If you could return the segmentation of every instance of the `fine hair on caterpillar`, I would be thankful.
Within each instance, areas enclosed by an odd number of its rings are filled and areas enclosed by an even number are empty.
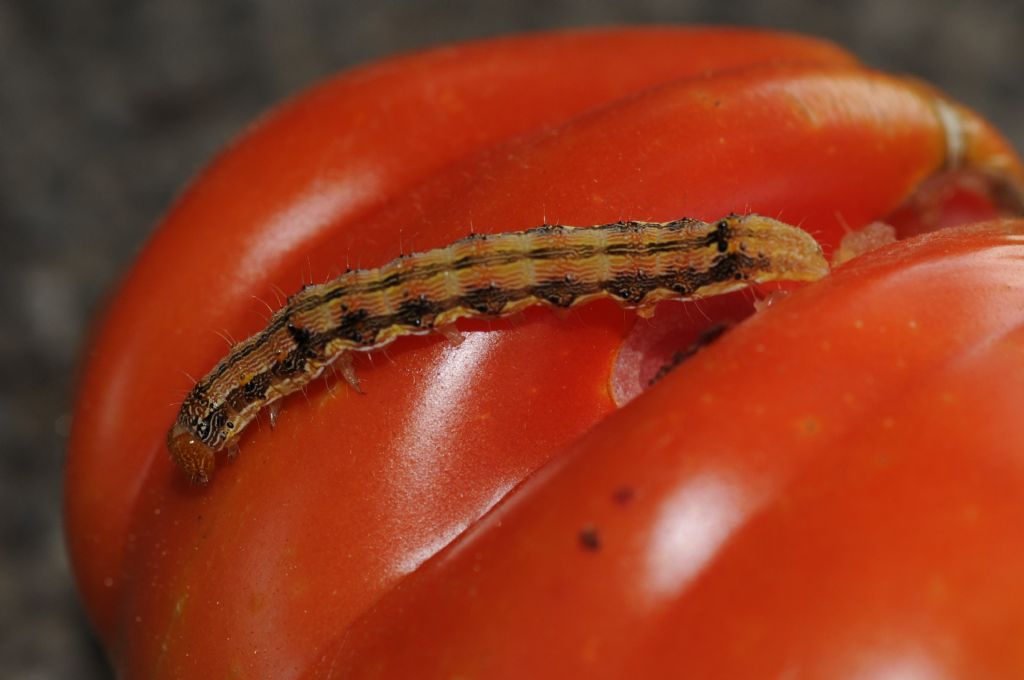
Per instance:
[[[490,235],[475,234],[438,249],[402,256],[378,268],[351,270],[326,283],[306,286],[273,314],[264,330],[237,344],[190,390],[168,435],[169,453],[191,483],[206,484],[212,477],[217,451],[234,446],[240,433],[262,409],[309,384],[340,357],[345,378],[352,379],[349,352],[377,350],[401,336],[432,333],[466,317],[502,318],[534,305],[566,308],[607,297],[626,307],[649,309],[662,300],[690,300],[727,293],[753,284],[776,280],[809,281],[828,274],[828,266],[815,239],[800,229],[760,215],[730,215],[710,223],[686,218],[663,223],[626,221],[587,227],[549,226]]]

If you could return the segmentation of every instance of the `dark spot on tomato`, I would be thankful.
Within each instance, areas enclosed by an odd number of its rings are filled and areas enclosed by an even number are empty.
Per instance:
[[[629,486],[621,486],[616,488],[612,495],[612,500],[617,504],[621,506],[625,506],[631,503],[635,496],[635,490]]]
[[[585,550],[592,552],[596,552],[600,550],[602,545],[601,537],[597,528],[593,526],[587,526],[580,530],[578,538],[579,538],[580,546]]]

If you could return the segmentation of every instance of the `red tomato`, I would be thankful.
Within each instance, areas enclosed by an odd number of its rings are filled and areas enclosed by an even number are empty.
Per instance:
[[[1020,585],[1024,548],[1017,529],[1024,520],[1024,423],[1017,415],[1024,391],[1024,222],[1003,222],[894,245],[857,261],[742,324],[625,408],[609,417],[518,489],[516,493],[339,635],[339,642],[306,677],[611,677],[766,678],[788,677],[1001,678],[1024,676],[1024,589]]]
[[[760,212],[803,225],[830,251],[845,232],[892,212],[921,182],[949,164],[949,115],[962,122],[966,164],[1015,196],[1022,169],[1001,138],[969,112],[944,106],[927,88],[866,70],[833,46],[803,38],[746,31],[673,29],[581,32],[489,41],[400,58],[351,72],[297,99],[252,129],[202,175],[168,216],[115,297],[91,346],[75,417],[67,481],[67,534],[83,598],[116,665],[126,677],[296,676],[354,669],[491,676],[532,666],[567,675],[692,667],[695,677],[775,676],[797,666],[828,674],[863,645],[886,605],[899,608],[890,637],[915,643],[895,650],[933,660],[912,622],[932,615],[905,585],[914,573],[946,555],[926,538],[945,534],[954,515],[922,511],[899,499],[979,494],[986,486],[920,489],[911,473],[928,460],[917,436],[932,410],[924,385],[957,385],[932,439],[949,451],[966,437],[1012,441],[1010,360],[1021,297],[1011,268],[1017,247],[1006,226],[892,248],[744,323],[616,415],[609,384],[618,349],[651,331],[613,304],[593,304],[563,317],[537,309],[518,319],[461,325],[469,339],[455,347],[441,338],[408,338],[356,362],[366,395],[320,384],[285,403],[277,428],[250,427],[237,460],[222,464],[210,488],[190,488],[171,465],[164,444],[178,398],[227,351],[218,330],[240,339],[261,328],[260,300],[351,266],[378,266],[404,251],[442,246],[470,232],[519,229],[550,222],[585,225],[624,219],[714,218],[729,212]],[[719,320],[750,314],[749,293],[688,306],[680,343]],[[935,571],[950,621],[972,596],[968,553],[957,572]],[[978,432],[967,397],[983,389],[1006,397],[990,431]],[[864,451],[902,463],[874,481]],[[718,528],[689,536],[677,532],[703,517]],[[1008,596],[998,617],[1011,623],[1018,609]],[[484,514],[537,469],[497,512]],[[983,540],[1011,540],[987,523]],[[977,636],[971,650],[988,650],[993,637]],[[831,603],[839,608],[831,628],[821,622]],[[900,531],[880,526],[900,512]],[[975,361],[969,376],[950,364]],[[965,214],[991,213],[986,200]],[[964,472],[950,461],[946,482]],[[900,222],[926,221],[913,209]],[[998,461],[995,443],[980,454]]]

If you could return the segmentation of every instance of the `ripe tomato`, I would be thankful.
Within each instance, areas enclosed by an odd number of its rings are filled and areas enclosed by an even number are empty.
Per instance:
[[[676,677],[712,678],[845,677],[1019,677],[1024,670],[1024,590],[1020,585],[1024,546],[1016,531],[1024,517],[1021,406],[1024,389],[1024,221],[991,223],[883,248],[743,323],[626,407],[600,423],[445,550],[402,583],[339,637],[306,677]]]
[[[189,488],[166,457],[165,435],[192,374],[203,374],[227,350],[217,331],[240,339],[262,327],[259,300],[351,267],[378,266],[404,251],[440,247],[470,232],[520,229],[548,222],[585,225],[624,219],[714,218],[729,212],[761,212],[804,226],[831,252],[845,232],[891,213],[925,180],[957,160],[1016,199],[1022,170],[1011,150],[986,124],[919,85],[866,70],[841,50],[811,39],[747,31],[663,29],[569,33],[496,40],[402,57],[351,72],[304,95],[262,121],[213,163],[171,211],[115,297],[92,343],[77,405],[67,477],[67,536],[85,604],[119,670],[128,677],[296,676],[345,669],[495,674],[536,665],[566,675],[691,666],[696,676],[749,676],[753,669],[833,669],[861,647],[886,606],[900,607],[890,638],[911,640],[895,651],[933,662],[912,624],[942,605],[945,617],[966,616],[972,563],[964,553],[954,572],[928,571],[945,605],[904,590],[914,574],[947,554],[931,543],[946,535],[952,514],[933,511],[943,493],[984,515],[984,549],[1010,544],[992,521],[1015,516],[1009,494],[990,518],[985,476],[970,477],[974,486],[920,489],[914,473],[927,463],[926,441],[942,455],[973,436],[995,470],[1000,435],[1012,442],[1014,324],[1019,323],[1019,277],[1011,269],[1018,247],[1006,224],[891,248],[747,321],[618,413],[610,382],[625,380],[617,356],[625,341],[641,347],[656,327],[610,304],[591,304],[562,317],[540,309],[517,319],[460,324],[468,339],[455,346],[438,337],[407,338],[356,363],[366,394],[322,383],[286,403],[276,426],[250,427],[237,460],[222,463],[210,488]],[[716,321],[750,315],[749,293],[682,307],[672,338],[683,346]],[[954,400],[928,440],[929,390],[948,389]],[[1003,399],[989,430],[978,431],[973,395]],[[898,220],[906,234],[936,220],[905,206]],[[956,482],[966,469],[962,460],[925,474]],[[937,203],[940,222],[967,193],[960,191]],[[988,216],[992,201],[982,200],[959,213]],[[1016,626],[1014,599],[997,616]],[[838,607],[834,626],[821,625],[830,603]],[[899,530],[878,527],[898,512]],[[991,482],[1015,490],[1010,473]]]

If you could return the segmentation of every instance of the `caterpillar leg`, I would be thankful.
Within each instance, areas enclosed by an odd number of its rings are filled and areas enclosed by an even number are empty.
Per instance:
[[[340,374],[353,390],[359,394],[363,394],[354,366],[353,356],[351,352],[342,352],[334,364],[336,370]]]
[[[655,313],[657,305],[655,302],[651,304],[642,304],[634,309],[637,316],[643,319],[649,319],[653,317]]]
[[[755,298],[753,304],[755,311],[760,312],[775,304],[789,296],[789,291],[785,290],[776,290],[771,292],[766,296],[762,298]]]
[[[436,332],[445,337],[452,346],[458,346],[464,341],[465,337],[457,328],[454,324],[450,324],[434,328]]]
[[[281,406],[280,401],[273,401],[266,408],[268,418],[271,429],[276,428],[277,421]]]

